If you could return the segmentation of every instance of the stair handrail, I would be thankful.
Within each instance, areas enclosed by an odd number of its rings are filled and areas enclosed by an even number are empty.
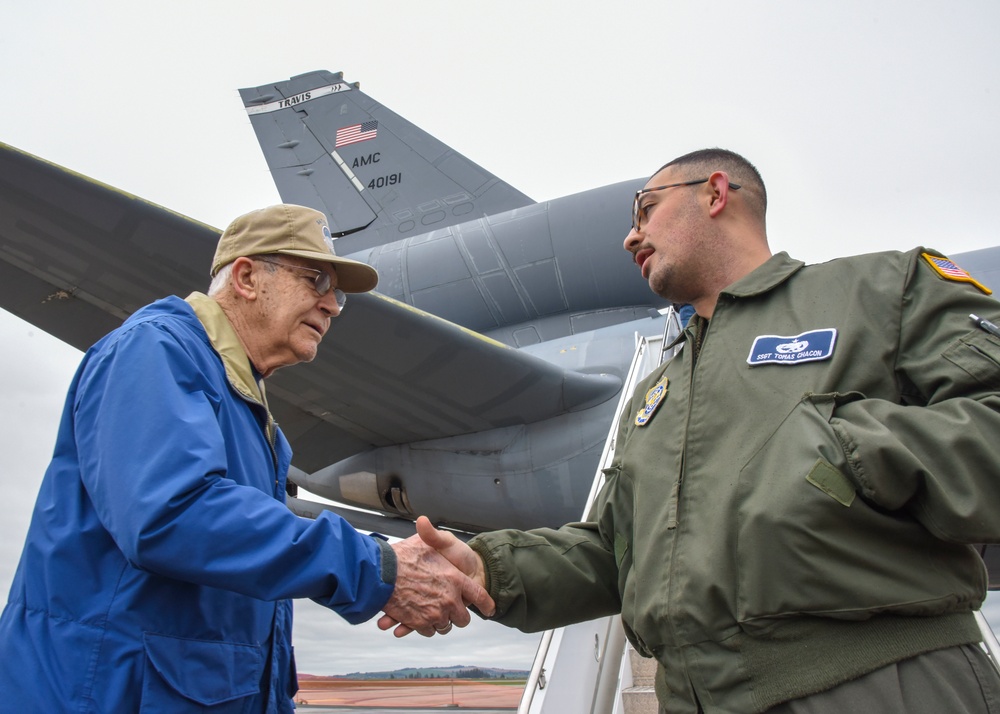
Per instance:
[[[581,517],[585,521],[604,481],[604,470],[610,463],[613,456],[618,428],[618,418],[630,400],[636,384],[643,375],[638,374],[644,358],[653,343],[664,340],[662,337],[647,337],[635,332],[636,349],[620,394],[619,403],[607,437],[587,501]],[[517,712],[519,714],[529,714],[535,694],[543,688],[539,683],[544,675],[544,666],[555,630],[548,630],[542,635]],[[616,665],[620,666],[621,659],[627,649],[621,645]],[[610,662],[604,662],[601,671],[605,671]],[[667,320],[668,326],[672,318],[668,310]],[[662,346],[661,353],[658,361],[662,362]],[[606,649],[610,657],[610,649]],[[595,697],[598,692],[595,688]]]

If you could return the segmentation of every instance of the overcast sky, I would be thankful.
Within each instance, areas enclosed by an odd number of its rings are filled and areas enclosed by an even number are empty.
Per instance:
[[[398,2],[176,0],[169,3],[50,1],[0,4],[1,141],[220,228],[236,215],[279,200],[236,90],[319,69],[339,70],[374,98],[539,201],[650,173],[674,156],[711,145],[737,150],[759,166],[769,192],[768,232],[772,247],[814,263],[844,254],[927,245],[950,254],[998,244],[996,166],[1000,165],[1000,4],[993,0],[788,2],[525,2]],[[9,589],[40,478],[52,448],[61,403],[80,353],[0,311],[0,366],[5,388],[0,396],[1,480],[7,496],[0,503],[0,593]],[[300,671],[327,674],[430,663],[529,667],[537,640],[486,622],[429,642],[413,636],[398,644],[371,624],[352,628],[315,605],[297,607],[296,650]]]

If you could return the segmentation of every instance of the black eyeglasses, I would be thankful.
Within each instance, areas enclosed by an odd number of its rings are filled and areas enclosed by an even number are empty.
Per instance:
[[[645,210],[645,206],[640,205],[640,199],[642,195],[652,192],[674,187],[689,186],[696,185],[708,182],[709,178],[700,179],[637,190],[634,199],[632,215],[632,229],[637,232],[640,230],[640,222]],[[729,182],[729,188],[733,190],[738,190],[742,185]]]
[[[255,256],[255,259],[289,269],[296,270],[307,271],[311,273],[315,273],[316,276],[306,277],[312,284],[314,289],[319,296],[324,296],[331,291],[332,283],[331,277],[328,272],[320,270],[292,264],[280,261],[269,257]],[[334,288],[333,291],[338,308],[342,310],[346,303],[346,294],[340,289]]]

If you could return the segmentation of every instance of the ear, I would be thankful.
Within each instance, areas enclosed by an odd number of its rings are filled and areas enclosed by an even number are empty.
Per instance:
[[[711,195],[709,207],[710,216],[714,218],[718,216],[725,208],[728,202],[729,184],[729,178],[727,173],[723,171],[715,171],[710,176],[708,180],[708,186],[711,191]]]
[[[251,301],[255,300],[258,295],[260,272],[257,265],[248,257],[239,257],[233,263],[230,283],[235,293],[242,298]]]

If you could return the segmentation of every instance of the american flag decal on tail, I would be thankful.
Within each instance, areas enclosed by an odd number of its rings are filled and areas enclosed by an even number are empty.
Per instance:
[[[335,148],[368,140],[375,139],[377,135],[378,121],[372,120],[342,128],[337,130],[335,136]]]

